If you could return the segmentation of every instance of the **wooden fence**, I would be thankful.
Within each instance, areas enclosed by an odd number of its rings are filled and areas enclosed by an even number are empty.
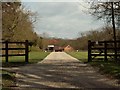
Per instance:
[[[5,54],[0,55],[0,56],[5,57],[6,62],[8,62],[9,55],[10,56],[25,56],[25,62],[28,62],[29,57],[28,59],[29,46],[28,40],[24,41],[26,42],[12,42],[4,41],[6,42],[1,42],[3,46],[4,43],[4,47],[0,48],[0,50],[5,51]],[[19,54],[11,54],[7,53],[10,51],[8,50],[19,50],[17,51],[22,50],[24,50],[25,53]],[[9,47],[9,44],[19,44],[24,45],[24,48],[19,48],[11,47],[13,48]]]
[[[120,41],[116,41],[116,48],[114,47],[115,43],[114,45],[115,42],[113,41],[90,41],[89,39],[88,44],[88,62],[89,62],[97,58],[98,56],[100,58],[101,56],[103,60],[104,59],[106,61],[108,61],[108,57],[109,59],[114,58],[116,57],[116,61],[118,59],[120,59]]]

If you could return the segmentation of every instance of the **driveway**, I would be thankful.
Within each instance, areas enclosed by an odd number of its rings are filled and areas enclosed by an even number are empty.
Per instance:
[[[98,89],[103,90],[110,89],[110,88],[114,90],[118,90],[119,87],[120,89],[120,86],[117,85],[115,80],[111,80],[104,76],[96,72],[96,70],[89,65],[81,62],[75,58],[72,57],[64,52],[52,52],[51,54],[47,56],[44,60],[36,64],[33,64],[25,66],[18,68],[13,68],[17,73],[16,75],[17,79],[16,83],[18,87],[17,86],[17,90],[27,90],[25,89],[32,90],[53,90],[60,89],[65,90],[67,89],[72,90],[77,89],[81,90],[82,89],[84,90],[94,88],[95,90]]]

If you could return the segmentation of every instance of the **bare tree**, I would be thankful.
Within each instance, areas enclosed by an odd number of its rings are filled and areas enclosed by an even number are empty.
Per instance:
[[[112,17],[112,6],[111,2],[100,2],[97,0],[92,0],[89,2],[90,6],[90,11],[91,9],[90,14],[94,15],[97,19],[103,19],[107,21],[107,23],[110,23],[112,20],[111,21]],[[114,13],[115,21],[118,28],[120,25],[120,1],[116,1],[118,2],[112,2],[113,4]]]

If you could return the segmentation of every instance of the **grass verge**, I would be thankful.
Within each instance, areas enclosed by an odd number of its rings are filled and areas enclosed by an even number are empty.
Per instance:
[[[87,58],[88,52],[86,51],[82,51],[80,52],[67,52],[68,54],[74,57],[83,62],[87,62],[88,58],[88,56]]]
[[[15,73],[14,72],[10,72],[5,70],[1,70],[0,72],[2,76],[2,90],[13,90],[9,88],[13,87],[17,86],[16,85],[15,81],[16,83],[15,77]]]
[[[89,64],[95,68],[98,68],[101,74],[104,74],[110,77],[111,77],[115,78],[120,79],[120,63],[116,63],[115,61],[110,61],[106,62],[102,60],[97,60],[95,61],[94,59],[93,61],[89,63]],[[88,57],[87,56],[87,52],[70,52],[67,54],[69,54],[74,57],[78,59],[83,62],[87,62]]]
[[[90,65],[94,67],[98,67],[100,72],[102,73],[100,74],[106,74],[108,76],[114,78],[112,77],[119,79],[120,79],[120,63],[116,63],[115,61],[107,61],[109,62],[101,61],[94,61],[89,63],[91,64]]]
[[[6,63],[4,57],[2,61],[2,66],[4,67],[15,66],[19,66],[26,65],[25,60],[25,56],[11,56],[13,57],[9,57],[9,61],[10,62]],[[29,55],[29,64],[34,63],[36,63],[42,60],[49,54],[51,53],[49,52],[30,52]]]

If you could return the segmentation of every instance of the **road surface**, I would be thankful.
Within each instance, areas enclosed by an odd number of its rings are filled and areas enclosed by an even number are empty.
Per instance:
[[[80,89],[78,90],[95,89],[105,90],[107,89],[118,90],[119,86],[117,84],[116,85],[114,80],[111,80],[102,75],[101,75],[94,70],[90,65],[85,64],[74,58],[64,52],[52,52],[51,54],[47,56],[44,60],[36,64],[33,64],[25,66],[18,68],[14,68],[14,70],[18,73],[16,74],[17,80],[16,82],[18,87],[16,88],[19,90],[53,90],[60,89],[58,90],[64,89],[65,90],[70,89],[68,90]]]

